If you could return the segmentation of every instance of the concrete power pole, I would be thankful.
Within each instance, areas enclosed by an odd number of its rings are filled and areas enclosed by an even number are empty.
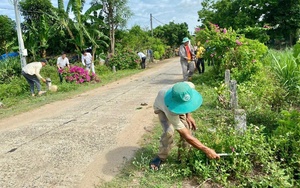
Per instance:
[[[153,29],[152,18],[152,14],[150,14],[150,25],[152,37],[153,37]]]
[[[16,25],[18,39],[19,47],[19,51],[21,63],[21,67],[24,67],[26,64],[27,49],[25,49],[24,45],[24,41],[23,41],[21,28],[20,19],[20,15],[18,7],[18,0],[13,0],[15,13]]]

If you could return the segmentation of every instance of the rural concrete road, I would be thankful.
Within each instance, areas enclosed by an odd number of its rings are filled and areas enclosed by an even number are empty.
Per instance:
[[[52,187],[80,187],[85,188],[93,187],[101,182],[110,180],[117,174],[124,163],[132,157],[139,146],[138,141],[145,132],[145,127],[153,126],[154,115],[152,106],[157,93],[164,85],[172,84],[182,79],[179,58],[174,58],[158,64],[138,74],[87,92],[67,100],[55,102],[16,116],[0,120],[0,188],[39,187],[43,188]],[[140,110],[141,104],[146,102],[149,106],[144,106]]]

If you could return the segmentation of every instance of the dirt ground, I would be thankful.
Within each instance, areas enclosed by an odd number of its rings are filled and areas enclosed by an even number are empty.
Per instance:
[[[115,176],[126,161],[131,159],[138,148],[138,141],[145,132],[145,127],[153,126],[154,115],[152,106],[158,91],[165,86],[182,80],[180,63],[178,57],[157,64],[140,73],[84,93],[67,100],[55,102],[25,113],[8,118],[0,120],[0,184],[2,188],[35,187],[78,187],[86,188],[93,187],[101,182],[110,180]],[[141,106],[141,103],[147,103],[147,106]]]

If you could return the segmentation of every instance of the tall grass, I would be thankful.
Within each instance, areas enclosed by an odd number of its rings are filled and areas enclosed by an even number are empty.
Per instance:
[[[297,58],[294,57],[293,54],[292,50],[279,51],[271,50],[270,49],[270,54],[272,58],[271,65],[270,63],[272,70],[273,70],[276,77],[282,86],[287,90],[289,97],[296,98],[294,97],[299,98],[300,90],[300,65],[298,60],[297,62]]]

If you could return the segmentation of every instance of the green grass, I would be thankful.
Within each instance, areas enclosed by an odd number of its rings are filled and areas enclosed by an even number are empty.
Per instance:
[[[18,96],[5,99],[2,101],[5,105],[5,107],[0,109],[0,119],[21,113],[27,111],[31,110],[49,103],[70,98],[81,93],[97,88],[109,83],[131,75],[141,72],[141,70],[127,70],[117,71],[116,73],[110,72],[104,72],[99,74],[101,81],[100,83],[94,83],[96,84],[88,83],[80,85],[67,83],[64,83],[60,85],[58,83],[59,90],[55,93],[48,93],[44,96],[36,97],[31,97],[29,91],[29,85],[28,88],[28,92]],[[54,79],[57,84],[58,76]],[[44,74],[46,78],[47,75]],[[45,85],[42,86],[45,88]]]

